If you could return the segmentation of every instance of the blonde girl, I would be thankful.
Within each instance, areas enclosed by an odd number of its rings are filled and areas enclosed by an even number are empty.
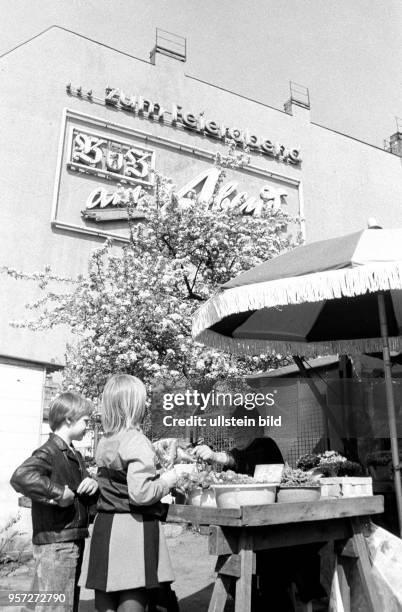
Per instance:
[[[171,565],[160,520],[163,516],[163,506],[160,501],[176,483],[177,477],[173,469],[158,477],[155,466],[156,456],[152,444],[141,430],[145,414],[146,391],[144,385],[138,378],[125,374],[115,374],[107,382],[103,392],[101,414],[105,434],[99,443],[95,458],[98,468],[99,502],[90,546],[86,552],[81,584],[87,588],[95,589],[95,608],[97,612],[143,612],[148,601],[147,591],[174,579]]]

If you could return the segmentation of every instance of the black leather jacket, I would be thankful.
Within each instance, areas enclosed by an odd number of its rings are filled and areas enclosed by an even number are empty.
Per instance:
[[[10,482],[14,489],[32,500],[33,544],[39,544],[72,541],[87,537],[88,518],[89,514],[88,507],[96,502],[97,494],[92,496],[84,495],[76,496],[73,504],[67,507],[58,506],[57,502],[62,496],[66,484],[74,493],[83,479],[88,476],[82,456],[78,451],[73,452],[61,437],[55,434],[51,434],[46,442],[15,470]]]

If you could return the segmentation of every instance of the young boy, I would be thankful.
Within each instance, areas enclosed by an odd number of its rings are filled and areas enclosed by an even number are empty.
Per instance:
[[[88,535],[88,506],[95,503],[98,486],[96,481],[88,476],[82,456],[73,446],[73,440],[81,440],[85,434],[91,410],[89,402],[75,392],[64,392],[52,402],[49,413],[49,424],[52,431],[48,440],[17,468],[11,479],[11,484],[16,491],[32,499],[33,549],[35,564],[35,590],[39,592],[56,593],[64,593],[66,598],[65,610],[78,611],[79,597],[79,589],[77,585],[81,567],[84,540]],[[44,610],[50,612],[54,607],[47,604]],[[60,604],[55,604],[54,608],[60,610]]]

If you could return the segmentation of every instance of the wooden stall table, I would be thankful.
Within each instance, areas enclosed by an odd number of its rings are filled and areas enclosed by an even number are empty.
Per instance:
[[[347,568],[352,564],[357,566],[360,581],[367,603],[367,612],[377,612],[381,609],[372,580],[371,566],[364,534],[369,527],[369,516],[383,512],[383,498],[379,496],[334,499],[323,499],[312,502],[281,503],[259,506],[244,506],[237,509],[223,509],[178,505],[170,505],[167,522],[192,523],[209,526],[209,553],[218,557],[215,569],[217,576],[209,606],[208,612],[223,612],[227,600],[230,578],[236,578],[235,612],[251,612],[252,575],[256,572],[256,551],[333,541],[342,600],[345,612],[350,612],[351,594]],[[267,611],[271,610],[267,601]]]

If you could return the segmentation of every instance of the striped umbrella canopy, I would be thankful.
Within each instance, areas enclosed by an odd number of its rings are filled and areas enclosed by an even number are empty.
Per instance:
[[[193,320],[193,335],[195,340],[231,353],[258,354],[272,352],[295,355],[312,356],[339,353],[347,354],[382,351],[384,363],[385,385],[396,497],[400,530],[402,536],[402,491],[391,367],[390,350],[401,351],[402,344],[402,229],[380,229],[374,221],[369,229],[347,235],[302,246],[266,262],[238,276],[221,287],[219,291],[196,311]]]
[[[368,229],[359,232],[302,246],[268,261],[240,275],[222,286],[218,292],[198,309],[193,318],[193,335],[196,340],[232,353],[255,354],[274,352],[312,357],[326,354],[372,352],[383,350],[383,343],[381,337],[377,294],[383,291],[390,347],[394,351],[402,351],[402,229]]]

